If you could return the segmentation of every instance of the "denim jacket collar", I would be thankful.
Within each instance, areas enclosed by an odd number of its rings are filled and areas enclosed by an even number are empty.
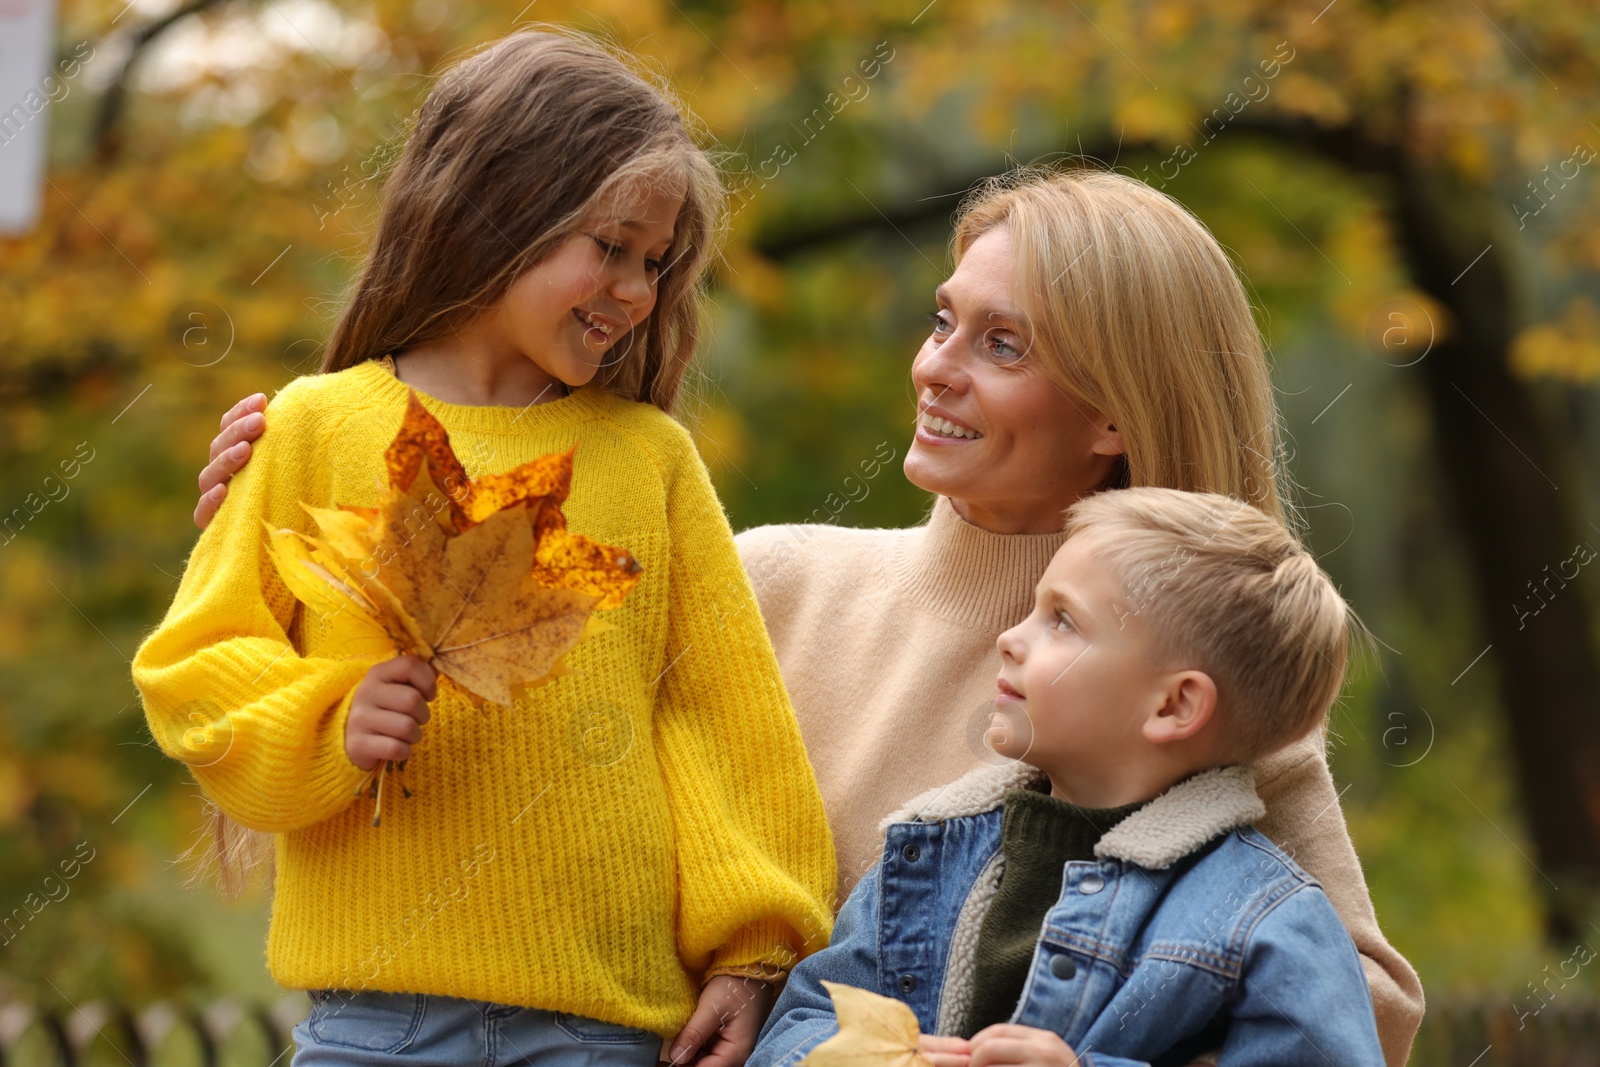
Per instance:
[[[1117,859],[1152,870],[1165,869],[1227,831],[1253,823],[1265,814],[1265,806],[1256,792],[1253,773],[1245,766],[1227,766],[1204,771],[1182,780],[1111,828],[1094,848],[1099,859]],[[1038,788],[1046,782],[1045,773],[1017,760],[1000,765],[980,767],[950,784],[923,793],[882,820],[883,829],[896,822],[938,822],[985,813],[1002,806],[1006,792],[1021,788]]]
[[[1248,766],[1228,766],[1204,771],[1179,782],[1107,831],[1095,848],[1097,858],[1119,860],[1153,870],[1163,870],[1220,835],[1258,820],[1265,812]],[[1005,794],[1015,789],[1048,787],[1045,773],[1019,760],[977,769],[951,783],[923,793],[881,821],[883,831],[896,822],[936,823],[982,815],[1003,806]],[[951,935],[944,992],[938,1014],[938,1033],[956,1033],[970,1002],[974,960],[980,926],[996,892],[1003,869],[1003,853],[997,850],[983,866],[963,903]]]

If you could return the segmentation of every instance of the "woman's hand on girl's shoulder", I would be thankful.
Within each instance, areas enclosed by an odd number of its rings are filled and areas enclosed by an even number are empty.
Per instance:
[[[256,393],[238,402],[221,418],[220,433],[211,441],[209,462],[201,471],[198,482],[201,494],[194,513],[194,524],[202,530],[207,527],[226,496],[228,480],[250,460],[252,442],[259,438],[265,429],[264,410],[267,398],[261,393]]]

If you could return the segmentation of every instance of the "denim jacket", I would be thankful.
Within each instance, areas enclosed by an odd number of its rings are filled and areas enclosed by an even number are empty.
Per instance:
[[[1368,986],[1356,948],[1318,882],[1249,824],[1265,814],[1248,767],[1212,769],[1182,781],[1110,829],[1095,847],[1096,860],[1065,863],[1060,896],[1047,914],[1012,1022],[1055,1031],[1078,1053],[1082,1067],[1185,1065],[1210,1052],[1221,1067],[1385,1067]],[[977,769],[952,784],[925,793],[886,819],[883,856],[851,893],[836,922],[830,945],[796,965],[748,1062],[751,1067],[791,1067],[838,1029],[823,979],[898,998],[913,1009],[923,1033],[956,1034],[970,1001],[977,933],[1000,880],[1003,798],[1008,789],[1045,787],[1043,774],[1023,763]]]

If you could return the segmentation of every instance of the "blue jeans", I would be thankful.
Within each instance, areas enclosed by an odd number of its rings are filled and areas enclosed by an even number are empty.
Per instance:
[[[616,1064],[656,1067],[663,1039],[651,1032],[580,1016],[438,995],[312,989],[310,1013],[292,1030],[296,1048],[290,1067],[343,1067],[508,1067],[525,1064],[540,1067],[595,1067]]]

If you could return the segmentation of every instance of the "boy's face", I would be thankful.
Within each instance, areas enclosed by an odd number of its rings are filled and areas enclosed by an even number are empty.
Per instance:
[[[1129,612],[1120,578],[1096,553],[1099,541],[1093,532],[1073,536],[1056,553],[1037,586],[1034,609],[1028,618],[1001,635],[997,643],[1003,660],[988,741],[998,754],[1023,761],[1053,774],[1092,773],[1132,754],[1143,724],[1166,702],[1169,674],[1155,660],[1153,639],[1143,618]]]

